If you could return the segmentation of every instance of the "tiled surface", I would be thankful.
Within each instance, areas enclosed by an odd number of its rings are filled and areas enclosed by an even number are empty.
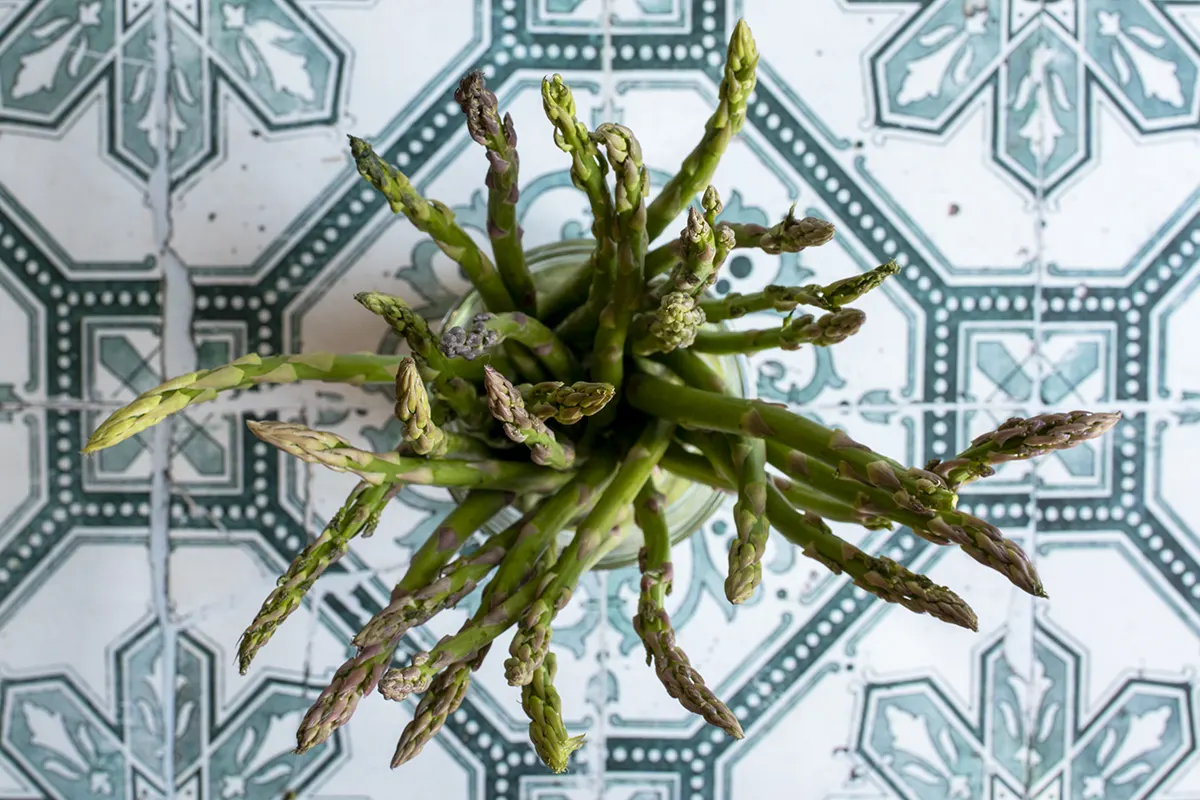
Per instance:
[[[1195,664],[1200,652],[1200,516],[1193,457],[1200,440],[1200,369],[1195,353],[1200,241],[1200,6],[1190,0],[804,0],[443,0],[439,3],[287,0],[32,0],[0,4],[0,332],[9,352],[0,370],[0,678],[0,798],[435,798],[449,800],[746,800],[757,797],[1082,800],[1197,797]],[[532,759],[518,702],[492,662],[437,742],[399,773],[386,769],[393,743],[411,711],[371,697],[329,747],[292,757],[294,723],[346,653],[344,645],[448,504],[436,495],[408,493],[273,640],[245,679],[232,666],[237,637],[287,560],[336,508],[352,482],[280,460],[245,432],[245,417],[304,418],[363,441],[389,436],[387,397],[357,388],[297,386],[220,401],[85,462],[75,452],[101,415],[169,375],[221,363],[244,351],[381,350],[396,347],[350,298],[365,288],[402,294],[436,317],[463,288],[438,251],[367,191],[346,160],[344,134],[364,135],[470,225],[481,226],[482,153],[468,140],[450,93],[460,74],[482,65],[521,135],[524,228],[528,246],[583,233],[588,216],[539,108],[538,79],[562,71],[588,120],[617,119],[637,131],[658,184],[692,145],[713,100],[723,43],[739,13],[753,26],[763,59],[751,121],[716,176],[731,218],[767,223],[792,203],[838,223],[839,238],[810,256],[733,258],[720,291],[829,279],[896,257],[904,273],[865,301],[868,328],[835,350],[767,355],[752,362],[758,395],[804,407],[912,464],[949,453],[1005,417],[1056,407],[1122,408],[1128,419],[1111,437],[1035,466],[1013,465],[965,500],[1034,551],[1053,600],[1032,603],[957,552],[936,552],[902,533],[864,539],[957,588],[981,615],[977,636],[865,600],[773,542],[760,599],[735,613],[720,592],[729,509],[679,550],[671,612],[691,658],[743,720],[748,739],[735,745],[685,715],[652,677],[631,628],[634,572],[590,576],[555,631],[567,724],[590,737],[568,776],[553,777]],[[413,640],[424,645],[461,621],[462,609]]]

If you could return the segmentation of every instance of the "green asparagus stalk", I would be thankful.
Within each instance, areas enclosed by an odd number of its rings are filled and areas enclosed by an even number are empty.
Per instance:
[[[595,273],[595,252],[586,262],[571,270],[566,278],[554,286],[539,288],[539,319],[557,333],[560,326],[568,315],[583,307],[588,306],[591,289]]]
[[[321,694],[307,713],[297,732],[297,753],[303,753],[327,740],[334,730],[348,722],[361,698],[373,691],[390,663],[400,639],[396,638],[389,640],[376,640],[363,647],[337,670],[330,684]],[[393,592],[393,603],[400,596],[411,594],[437,578],[442,568],[467,539],[511,500],[511,496],[502,493],[473,491],[453,510],[414,555],[404,576]]]
[[[740,318],[748,314],[766,311],[790,312],[800,304],[830,310],[822,294],[822,287],[815,285],[800,287],[788,287],[776,285],[769,285],[759,292],[748,294],[731,293],[720,299],[707,299],[699,304],[710,324]]]
[[[741,129],[745,121],[748,103],[755,87],[758,53],[748,25],[741,19],[735,27],[728,47],[723,79],[719,87],[719,105],[706,124],[705,132],[699,144],[685,159],[677,175],[670,180],[647,209],[646,229],[651,240],[655,239],[711,181],[719,161],[732,139]]]
[[[522,443],[529,447],[534,464],[558,470],[570,469],[575,460],[575,449],[570,443],[559,441],[542,420],[527,411],[520,394],[512,384],[498,372],[489,367],[485,371],[485,389],[491,414],[503,424],[506,435],[515,442]]]
[[[496,606],[516,590],[527,578],[531,567],[573,518],[590,511],[601,497],[601,492],[613,474],[616,464],[615,458],[608,452],[600,451],[588,460],[569,484],[541,503],[530,519],[523,525],[518,539],[499,566],[495,575],[485,589],[481,608],[490,608]]]
[[[432,381],[436,390],[450,408],[470,427],[479,427],[483,411],[475,389],[467,380],[482,379],[482,370],[478,369],[476,374],[472,374],[472,367],[465,361],[454,362],[444,356],[435,345],[434,339],[425,320],[400,298],[376,292],[361,292],[354,298],[368,310],[383,318],[397,335],[405,339],[419,363],[425,366],[424,378]]]
[[[548,653],[541,666],[534,672],[532,680],[522,688],[522,707],[530,719],[529,736],[540,759],[556,774],[564,773],[568,766],[570,754],[581,748],[586,740],[584,735],[570,737],[561,717],[561,698],[552,683],[558,669],[554,653]]]
[[[692,347],[700,327],[705,321],[703,312],[699,310],[693,297],[682,290],[664,294],[656,311],[637,315],[634,320],[631,336],[631,348],[634,354],[643,356],[658,353],[667,353],[678,349]]]
[[[951,460],[931,462],[928,469],[942,476],[952,488],[957,489],[966,483],[995,474],[994,466],[1010,461],[1028,459],[1071,448],[1104,435],[1120,421],[1121,413],[1097,413],[1082,411],[1044,414],[1026,419],[1017,417],[1006,420],[997,429],[975,438],[968,448]]]
[[[469,555],[461,556],[441,569],[438,575],[426,584],[412,591],[402,590],[394,594],[389,604],[374,615],[354,638],[354,644],[361,649],[368,648],[375,644],[397,642],[411,629],[424,624],[442,610],[454,607],[477,587],[497,566],[517,542],[524,527],[534,517],[534,512],[528,512],[522,519],[502,531],[490,537],[476,550]]]
[[[846,308],[824,315],[817,320],[809,313],[786,321],[778,328],[735,331],[704,330],[697,333],[692,348],[698,352],[721,354],[748,354],[768,349],[796,350],[805,344],[823,347],[839,344],[860,330],[866,318],[864,313],[856,309]]]
[[[796,218],[794,205],[783,220],[770,228],[751,223],[721,223],[727,230],[724,248],[726,255],[729,249],[759,249],[769,254],[793,253],[825,244],[832,240],[835,229],[832,223],[813,217]],[[672,241],[658,247],[647,254],[647,275],[654,276],[678,267],[684,259],[685,245],[680,241]],[[725,259],[723,254],[717,264]],[[827,306],[831,311],[835,306]]]
[[[577,527],[575,536],[554,565],[535,601],[524,614],[510,647],[510,658],[505,661],[506,676],[510,685],[526,685],[532,678],[533,671],[540,665],[548,650],[551,633],[550,626],[558,611],[565,606],[581,576],[620,543],[616,523],[623,509],[630,505],[669,445],[675,424],[655,419],[648,424],[637,441],[628,452],[616,475],[585,520]]]
[[[542,503],[521,527],[518,539],[504,557],[484,592],[476,620],[484,618],[495,610],[531,577],[531,565],[541,562],[547,567],[553,560],[555,537],[576,514],[587,512],[599,498],[600,492],[615,466],[615,460],[606,453],[600,453],[588,461],[569,485]],[[523,692],[523,705],[531,720],[530,735],[542,760],[558,773],[566,768],[570,753],[582,745],[583,737],[569,738],[562,724],[559,698],[553,686],[554,667],[551,655]],[[482,660],[486,646],[478,651],[474,658]],[[435,678],[431,691],[438,685]]]
[[[624,355],[631,321],[643,289],[643,264],[647,243],[645,193],[649,188],[647,171],[643,163],[640,145],[629,129],[612,123],[605,123],[596,130],[596,137],[605,147],[608,160],[615,173],[616,180],[615,199],[616,227],[619,233],[617,274],[610,298],[600,314],[594,347],[593,376],[597,381],[611,384],[619,393],[624,375]],[[601,425],[610,423],[615,413],[615,406],[608,406],[597,414],[597,419]]]
[[[433,422],[429,399],[414,359],[406,357],[401,363],[396,380],[396,400],[393,413],[403,426],[403,437],[417,455],[440,457],[448,450],[447,434]]]
[[[574,96],[560,74],[556,74],[542,81],[543,110],[555,128],[554,139],[557,146],[573,158],[570,174],[574,185],[586,194],[593,217],[593,235],[599,247],[608,235],[612,201],[605,180],[608,167],[586,125],[577,119]]]
[[[733,604],[741,604],[750,598],[762,579],[762,561],[770,531],[766,513],[766,492],[768,485],[766,470],[766,445],[761,439],[739,436],[731,438],[731,451],[738,482],[738,499],[733,510],[736,534],[728,555],[728,571],[725,587],[726,596]]]
[[[519,462],[430,460],[404,457],[394,453],[373,453],[354,448],[345,439],[331,432],[314,430],[298,424],[272,421],[248,421],[247,425],[260,439],[308,463],[320,464],[335,471],[353,473],[372,485],[398,482],[412,484],[528,492],[551,492],[569,480],[570,474]]]
[[[687,223],[678,240],[681,259],[672,271],[665,285],[668,291],[682,292],[692,297],[698,296],[710,283],[710,278],[715,278],[717,266],[716,259],[717,252],[713,229],[695,206],[689,206]]]
[[[481,370],[469,369],[468,365],[452,363],[438,349],[436,340],[426,321],[401,298],[379,292],[361,292],[355,295],[355,300],[366,309],[386,321],[396,334],[408,344],[415,357],[425,364],[428,370],[437,373],[449,372],[473,379],[480,377]]]
[[[511,340],[526,346],[556,380],[575,381],[583,374],[574,355],[552,331],[537,320],[520,312],[495,315],[485,313],[475,316],[468,330],[455,325],[442,333],[440,351],[448,358],[476,359],[500,342]]]
[[[415,710],[413,718],[403,730],[391,762],[391,768],[396,768],[416,757],[441,729],[450,715],[458,709],[464,699],[470,683],[471,665],[467,662],[457,662],[433,679],[429,689],[422,697]]]
[[[549,380],[551,376],[546,370],[541,362],[526,346],[515,340],[503,342],[501,349],[505,357],[513,364],[512,374],[522,381],[533,382],[540,382]],[[492,366],[503,371],[503,360],[497,360],[492,356]]]
[[[770,228],[755,224],[731,224],[737,248],[759,249],[769,254],[796,253],[808,248],[820,246],[832,240],[835,232],[834,225],[827,221],[812,217],[796,218],[794,204],[783,220]]]
[[[978,562],[1001,573],[1015,586],[1034,596],[1045,597],[1045,591],[1033,563],[1019,546],[1005,537],[996,527],[972,515],[957,510],[931,509],[912,502],[911,497],[896,483],[881,482],[879,486],[869,486],[846,476],[855,474],[850,466],[842,463],[835,473],[825,465],[775,441],[767,440],[768,461],[799,482],[808,482],[816,488],[844,501],[854,503],[864,511],[876,511],[902,524],[910,525],[914,533],[935,544],[954,543]]]
[[[673,570],[670,558],[670,541],[665,515],[665,497],[656,489],[652,479],[646,481],[635,500],[635,519],[643,533],[645,544],[639,554],[639,565],[642,573],[638,610],[632,622],[646,649],[647,664],[653,663],[657,675],[670,696],[680,701],[684,708],[699,715],[737,740],[745,736],[737,718],[706,685],[701,675],[692,667],[686,654],[676,643],[675,633],[665,606],[665,598],[672,591]]]
[[[488,231],[500,276],[520,311],[530,314],[537,314],[537,296],[533,280],[526,265],[521,243],[522,232],[517,220],[519,159],[517,151],[517,137],[511,115],[505,114],[501,119],[496,96],[486,88],[483,70],[474,70],[464,77],[455,93],[455,98],[466,116],[469,133],[476,142],[486,147],[489,166],[486,182],[488,190]]]
[[[773,440],[833,466],[847,465],[847,477],[853,477],[865,485],[902,490],[910,494],[914,503],[919,501],[944,510],[953,509],[958,499],[939,476],[924,470],[905,467],[855,441],[842,431],[835,431],[777,405],[758,400],[742,399],[719,395],[689,387],[676,386],[660,378],[640,374],[631,377],[626,394],[627,401],[645,413],[694,427]]]
[[[768,480],[783,494],[790,504],[804,511],[810,511],[826,519],[834,521],[860,525],[871,530],[892,530],[892,522],[883,516],[864,512],[850,505],[838,501],[803,484],[799,484],[777,475],[768,475]],[[672,443],[660,464],[663,468],[683,478],[731,493],[737,493],[737,480],[728,476],[725,470],[718,473],[708,458],[688,452],[680,444]]]
[[[140,395],[134,401],[111,414],[94,432],[82,451],[86,454],[113,446],[159,423],[167,417],[188,407],[213,400],[222,392],[247,389],[264,384],[283,384],[306,380],[362,385],[368,383],[391,383],[396,377],[399,361],[396,356],[363,354],[341,355],[326,353],[266,357],[250,354],[218,368],[194,372],[175,378]]]
[[[709,460],[724,479],[738,487],[738,503],[733,506],[733,518],[738,534],[730,546],[730,567],[725,583],[725,594],[732,603],[746,602],[762,581],[762,560],[770,533],[766,508],[768,479],[767,470],[767,447],[762,440],[745,437],[722,437],[718,434],[691,432],[688,438]],[[847,510],[855,523],[858,514],[819,493],[799,493],[789,486],[797,500],[807,503],[815,497],[817,506],[833,510],[837,518],[845,519]],[[790,504],[794,500],[775,486]]]
[[[558,328],[559,333],[569,339],[588,332],[594,327],[611,291],[617,263],[615,243],[612,239],[613,203],[606,181],[608,166],[586,126],[576,118],[576,107],[572,93],[560,75],[556,74],[542,83],[543,109],[555,128],[555,144],[572,157],[571,176],[573,184],[587,195],[593,217],[592,232],[596,245],[586,276],[580,274],[578,284],[588,288],[587,301],[576,308]]]
[[[501,603],[484,614],[477,614],[454,635],[445,637],[430,651],[415,654],[407,667],[389,669],[379,681],[379,691],[387,699],[399,702],[405,700],[410,694],[427,692],[434,677],[452,664],[473,659],[479,652],[516,623],[520,617],[536,598],[541,584],[540,580],[530,579]]]
[[[369,536],[377,526],[382,510],[400,488],[392,485],[372,486],[360,482],[318,538],[301,552],[291,563],[240,640],[238,657],[240,674],[246,674],[255,655],[270,639],[276,630],[301,603],[318,578],[348,550],[352,539],[358,535]]]
[[[615,396],[615,389],[609,384],[589,382],[576,382],[570,385],[559,382],[545,382],[532,385],[524,384],[517,387],[530,412],[543,421],[553,419],[561,424],[570,425],[578,423],[585,417],[598,413]]]
[[[461,266],[489,310],[497,312],[514,310],[515,305],[501,277],[485,254],[481,251],[469,234],[456,223],[453,212],[442,203],[424,198],[413,186],[405,175],[383,161],[364,140],[350,136],[351,151],[361,176],[386,198],[393,212],[403,212],[417,229],[430,236],[438,247],[452,260]]]
[[[762,291],[745,295],[732,293],[722,298],[702,301],[701,305],[709,322],[720,322],[763,311],[791,312],[798,305],[805,305],[829,311],[835,311],[881,285],[886,278],[898,273],[899,267],[894,260],[862,274],[843,279],[824,286],[813,284],[802,287],[767,286]]]
[[[771,525],[792,543],[802,548],[805,555],[819,561],[835,574],[845,572],[856,586],[887,602],[899,604],[917,613],[924,613],[946,622],[975,631],[977,627],[976,615],[966,602],[948,588],[936,584],[927,577],[911,571],[891,559],[871,556],[833,534],[824,521],[814,514],[802,514],[794,510],[774,487],[767,487],[767,507]]]
[[[881,285],[887,278],[899,273],[901,267],[894,261],[890,261],[862,274],[850,276],[823,287],[822,294],[828,307],[835,308],[841,308]]]
[[[728,390],[723,378],[701,357],[690,349],[678,349],[671,352],[654,356],[653,360],[665,366],[686,383],[701,390],[723,394]]]

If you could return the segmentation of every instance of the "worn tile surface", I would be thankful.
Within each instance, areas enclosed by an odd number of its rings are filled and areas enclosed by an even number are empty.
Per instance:
[[[14,0],[0,4],[0,338],[9,350],[0,371],[0,798],[428,798],[440,800],[747,800],[751,798],[1115,800],[1198,798],[1196,664],[1200,654],[1200,514],[1193,459],[1200,444],[1200,5],[1190,0],[485,0]],[[686,714],[654,680],[632,626],[637,570],[590,574],[555,628],[565,720],[590,740],[566,776],[551,776],[532,755],[519,702],[493,658],[435,744],[399,772],[386,765],[411,709],[371,697],[329,744],[301,758],[291,754],[296,723],[347,653],[347,640],[386,598],[412,551],[452,506],[444,495],[407,489],[241,677],[233,662],[238,636],[289,560],[337,509],[353,481],[281,458],[247,433],[246,418],[300,419],[384,449],[395,436],[387,395],[370,387],[294,385],[218,400],[89,459],[77,454],[87,432],[111,410],[171,376],[241,355],[323,350],[395,352],[398,344],[351,300],[363,289],[399,294],[436,319],[465,287],[442,253],[363,185],[346,157],[345,134],[363,135],[485,241],[484,155],[467,137],[452,91],[463,72],[482,67],[521,134],[522,220],[528,246],[587,235],[589,217],[540,109],[539,79],[553,71],[569,79],[585,121],[618,120],[637,131],[658,186],[691,148],[715,99],[724,44],[738,15],[751,22],[763,58],[749,122],[715,177],[731,221],[770,223],[791,206],[837,223],[838,239],[819,250],[781,257],[738,252],[715,287],[719,293],[833,279],[895,258],[902,274],[862,302],[869,325],[839,348],[767,354],[749,362],[755,394],[802,409],[911,464],[950,454],[1009,416],[1081,407],[1126,411],[1113,436],[1032,465],[1012,464],[962,500],[1034,552],[1052,599],[1032,602],[958,552],[934,549],[906,532],[847,535],[955,587],[981,614],[975,636],[873,601],[773,540],[763,590],[745,608],[731,609],[720,588],[732,522],[726,506],[675,553],[677,583],[668,607],[691,659],[742,720],[748,737],[736,744]],[[474,597],[405,644],[426,648],[474,609]]]

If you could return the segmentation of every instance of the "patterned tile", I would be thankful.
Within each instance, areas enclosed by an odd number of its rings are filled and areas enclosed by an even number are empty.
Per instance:
[[[1200,542],[1191,457],[1200,425],[1200,378],[1194,357],[1200,200],[1192,165],[1200,138],[1200,6],[1190,0],[821,0],[801,6],[767,0],[450,0],[434,4],[265,0],[33,0],[0,6],[0,336],[13,352],[0,365],[0,447],[10,455],[0,481],[0,798],[352,798],[407,795],[461,800],[732,800],[772,797],[1005,800],[1180,800],[1200,794],[1194,669],[1200,599]],[[721,586],[732,521],[728,502],[675,553],[676,585],[668,604],[682,648],[744,723],[748,738],[736,743],[687,714],[656,682],[631,624],[639,576],[634,568],[589,574],[555,629],[565,721],[589,741],[563,777],[536,762],[517,697],[492,658],[439,738],[399,773],[386,766],[414,706],[369,698],[325,747],[293,756],[295,724],[346,656],[349,637],[383,604],[414,549],[453,506],[447,494],[406,489],[241,676],[233,665],[237,638],[288,562],[338,509],[353,480],[282,458],[247,432],[245,419],[301,419],[383,450],[396,438],[387,394],[379,388],[296,384],[219,399],[88,459],[77,454],[85,435],[111,410],[176,373],[220,365],[245,352],[400,351],[351,298],[371,288],[399,295],[438,319],[467,286],[450,261],[360,181],[346,155],[345,134],[363,135],[486,243],[484,158],[467,136],[451,94],[462,72],[482,67],[521,136],[521,216],[528,246],[588,236],[588,214],[540,108],[539,78],[560,71],[573,86],[583,120],[618,120],[637,131],[659,187],[691,148],[715,100],[726,36],[744,14],[763,54],[749,121],[714,178],[731,220],[770,225],[789,208],[835,221],[840,235],[823,248],[783,257],[737,252],[714,289],[719,294],[826,281],[895,259],[902,272],[861,302],[869,324],[839,348],[756,355],[746,378],[755,395],[804,411],[912,464],[949,456],[1007,418],[1069,407],[1126,410],[1113,436],[1034,463],[1011,463],[961,501],[1032,551],[1053,598],[1033,603],[959,552],[931,547],[907,532],[838,531],[956,588],[980,613],[977,636],[880,604],[772,540],[763,588],[743,609],[729,606]],[[452,632],[478,603],[477,595],[404,642],[400,659]],[[774,323],[766,313],[735,322],[745,329]]]

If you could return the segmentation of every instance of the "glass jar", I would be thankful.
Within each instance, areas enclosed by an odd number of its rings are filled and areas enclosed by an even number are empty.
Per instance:
[[[716,511],[724,500],[724,493],[665,472],[657,477],[659,488],[667,498],[666,517],[672,545],[682,541],[699,529]],[[555,242],[527,251],[525,260],[540,294],[554,291],[585,266],[594,246],[590,238]],[[643,542],[630,508],[618,522],[623,536],[621,544],[604,556],[594,569],[611,570],[635,564]],[[724,379],[732,394],[743,398],[749,394],[744,358],[740,356],[698,354]],[[475,315],[484,311],[479,295],[472,290],[447,312],[443,320],[443,330],[456,326],[467,327]],[[521,512],[509,505],[483,527],[490,536],[519,520]],[[560,533],[559,544],[564,547],[575,534],[572,526]],[[465,490],[453,490],[452,495],[460,502],[465,495]]]

